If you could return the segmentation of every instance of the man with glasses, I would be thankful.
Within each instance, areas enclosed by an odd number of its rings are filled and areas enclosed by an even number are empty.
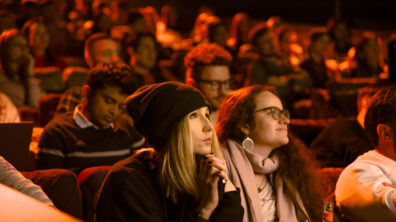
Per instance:
[[[186,83],[200,90],[210,105],[212,110],[212,121],[215,125],[217,121],[218,113],[217,111],[225,96],[232,91],[233,84],[230,73],[229,68],[232,58],[231,54],[221,47],[216,44],[203,44],[195,47],[185,56],[185,65],[187,69],[186,74]]]

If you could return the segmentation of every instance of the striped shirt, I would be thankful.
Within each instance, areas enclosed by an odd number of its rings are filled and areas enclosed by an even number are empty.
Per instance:
[[[36,185],[31,181],[27,179],[16,169],[6,160],[1,156],[0,157],[0,183],[19,191],[46,204],[53,205],[52,201],[50,200],[46,194],[45,194],[40,186]]]
[[[131,155],[132,151],[143,146],[145,142],[144,138],[135,130],[132,119],[128,116],[122,115],[112,124],[106,127],[100,128],[96,126],[87,119],[78,110],[77,106],[75,111],[66,113],[58,116],[48,123],[44,130],[39,143],[38,163],[38,167],[43,169],[56,168],[70,169],[76,172],[89,167],[104,165],[111,165],[118,161]]]

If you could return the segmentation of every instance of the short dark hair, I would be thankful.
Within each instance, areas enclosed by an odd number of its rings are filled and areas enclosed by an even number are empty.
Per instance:
[[[250,42],[256,49],[258,46],[258,39],[263,35],[267,33],[271,32],[271,30],[265,22],[263,22],[256,25],[249,31],[248,36]]]
[[[365,129],[372,143],[377,146],[378,145],[377,124],[386,124],[390,126],[392,130],[396,130],[396,87],[392,86],[388,87],[382,89],[375,94],[370,101],[370,102],[365,118]]]
[[[357,107],[359,112],[363,105],[362,103],[362,99],[365,97],[369,97],[370,100],[379,90],[380,90],[387,87],[391,87],[392,85],[390,82],[382,80],[378,80],[380,81],[376,81],[375,83],[369,84],[360,89],[358,93],[357,102]]]
[[[134,9],[130,9],[128,13],[128,22],[129,24],[133,24],[140,19],[144,19],[144,15],[143,14],[139,9],[133,8]]]
[[[208,25],[208,38],[210,42],[214,42],[214,36],[216,29],[217,29],[222,26],[225,27],[227,26],[220,20],[212,20],[214,21],[210,21]]]
[[[319,40],[324,36],[328,36],[330,37],[329,33],[324,31],[314,31],[316,32],[312,32],[310,36],[310,39],[311,45],[314,41],[315,42]]]
[[[209,44],[202,44],[195,47],[191,49],[189,53],[185,56],[184,62],[187,69],[186,76],[186,80],[191,79],[196,80],[200,79],[200,76],[204,67],[211,65],[224,65],[229,67],[232,61],[232,57],[230,53],[215,43]]]
[[[331,38],[328,32],[320,30],[321,31],[317,30],[316,30],[314,31],[310,34],[310,38],[308,39],[310,39],[308,47],[308,50],[311,51],[312,49],[313,46],[314,48],[314,43],[320,40],[321,40],[321,38],[328,36],[330,38]]]
[[[91,88],[93,92],[99,89],[103,89],[107,86],[115,86],[120,88],[122,93],[128,95],[133,93],[140,87],[139,82],[136,75],[131,67],[125,64],[122,63],[118,64],[99,64],[90,70],[88,76],[86,83]]]
[[[329,18],[327,22],[326,27],[328,31],[330,36],[333,40],[335,39],[335,35],[334,34],[337,28],[340,24],[343,24],[348,28],[351,22],[345,19],[336,18],[332,17],[333,18]]]

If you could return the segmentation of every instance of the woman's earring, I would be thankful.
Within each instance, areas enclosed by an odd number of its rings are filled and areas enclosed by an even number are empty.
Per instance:
[[[242,146],[243,148],[249,150],[247,149],[251,149],[254,145],[254,142],[251,138],[247,137],[242,141]]]

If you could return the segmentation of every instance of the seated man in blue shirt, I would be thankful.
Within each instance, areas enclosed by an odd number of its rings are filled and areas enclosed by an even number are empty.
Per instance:
[[[134,128],[132,119],[123,113],[124,102],[125,98],[138,88],[136,76],[129,66],[122,64],[100,64],[90,70],[86,84],[82,87],[83,97],[83,102],[76,107],[74,111],[70,111],[54,118],[45,128],[39,143],[40,150],[38,154],[38,167],[42,169],[53,168],[58,168],[69,169],[77,173],[86,168],[94,166],[105,165],[110,165],[130,155],[133,150],[143,145],[144,140]]]

